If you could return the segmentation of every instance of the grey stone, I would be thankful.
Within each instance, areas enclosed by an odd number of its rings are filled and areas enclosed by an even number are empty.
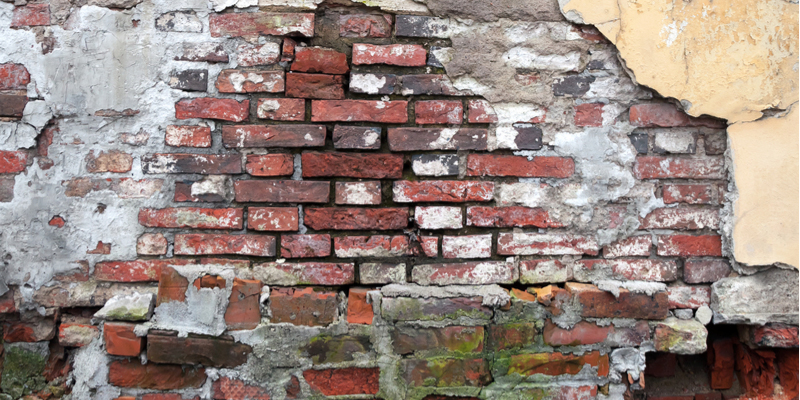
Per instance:
[[[682,320],[672,317],[656,324],[654,340],[655,348],[658,351],[679,354],[699,354],[704,353],[707,349],[707,339],[708,333],[704,325],[695,320]]]
[[[695,313],[695,317],[698,321],[704,325],[708,325],[712,320],[713,314],[712,310],[708,306],[704,305],[697,309]]]
[[[673,312],[676,318],[683,320],[689,320],[693,318],[693,310],[689,309],[677,309],[673,311]]]
[[[135,293],[127,295],[117,295],[108,300],[102,308],[93,315],[96,318],[107,320],[139,321],[148,320],[152,315],[155,297],[152,293]]]
[[[160,31],[187,32],[193,32],[198,33],[203,31],[203,24],[194,12],[189,12],[173,11],[161,15],[156,19],[155,24],[156,29]]]
[[[794,270],[787,270],[774,268],[748,276],[741,276],[730,278],[724,278],[712,284],[711,308],[714,312],[714,324],[764,324],[774,322],[798,325],[798,272]]]

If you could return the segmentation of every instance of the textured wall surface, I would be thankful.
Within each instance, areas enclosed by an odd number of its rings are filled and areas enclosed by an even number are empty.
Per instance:
[[[772,263],[796,265],[796,249],[769,245],[797,232],[791,206],[762,215],[763,203],[797,186],[797,175],[786,174],[778,186],[757,177],[780,169],[741,168],[784,153],[787,165],[798,161],[784,136],[798,132],[769,127],[776,140],[753,140],[756,122],[729,127],[724,119],[686,114],[669,96],[685,99],[632,78],[624,49],[606,27],[579,24],[553,0],[448,1],[140,0],[0,2],[0,300],[0,399],[388,399],[675,398],[797,398],[798,273]],[[772,99],[796,92],[796,82],[769,81]],[[752,55],[772,68],[782,67],[785,57]],[[790,119],[769,109],[770,118],[784,124]]]

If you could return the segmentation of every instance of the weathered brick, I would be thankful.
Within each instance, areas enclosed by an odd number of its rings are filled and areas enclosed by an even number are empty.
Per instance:
[[[599,250],[599,246],[593,238],[569,234],[553,233],[544,234],[534,233],[499,233],[497,241],[497,254],[502,255],[579,255],[583,254],[592,255],[597,255]]]
[[[223,376],[214,382],[212,386],[213,400],[227,400],[229,399],[242,400],[246,399],[251,400],[270,400],[271,398],[267,389],[258,386],[248,385],[242,381],[228,378]],[[143,398],[142,400],[147,400]]]
[[[129,261],[105,261],[96,263],[94,269],[94,275],[96,279],[101,281],[122,282],[153,282],[158,281],[163,267],[174,265],[184,265],[193,263],[197,260],[191,259],[155,259],[141,260]]]
[[[28,101],[27,96],[11,94],[0,94],[0,117],[22,117],[23,115],[24,109]]]
[[[260,322],[261,318],[260,309],[260,298],[262,285],[260,281],[256,280],[246,280],[235,278],[233,284],[231,293],[224,317],[226,324],[228,330],[247,330],[256,328]]]
[[[434,361],[413,359],[403,359],[401,363],[404,378],[411,386],[424,387],[449,387],[472,386],[485,386],[491,382],[491,375],[488,360],[481,358],[468,359],[441,358]]]
[[[133,357],[137,357],[144,348],[145,338],[136,336],[134,332],[135,325],[129,323],[107,322],[103,324],[103,335],[106,352],[111,355]]]
[[[175,302],[184,302],[186,297],[186,292],[189,286],[189,282],[188,279],[179,273],[171,266],[165,264],[161,269],[158,281],[158,287],[156,301],[156,306],[164,303]]]
[[[35,342],[48,341],[54,338],[57,331],[54,317],[41,317],[35,316],[33,317],[28,317],[23,320],[16,320],[4,321],[2,325],[3,334],[2,338],[4,342],[8,343],[19,342]]]
[[[393,230],[406,228],[408,224],[408,208],[305,208],[304,213],[304,223],[309,227],[316,230]]]
[[[603,255],[607,258],[611,258],[637,256],[650,256],[650,250],[652,246],[652,237],[648,235],[639,235],[621,239],[603,247]]]
[[[227,37],[264,35],[287,36],[301,36],[310,37],[314,36],[314,13],[277,13],[255,12],[247,12],[245,13],[235,13],[213,14],[209,15],[209,28],[212,37]]]
[[[339,16],[339,36],[351,38],[356,37],[364,37],[383,38],[391,36],[392,16],[388,14],[347,14]]]
[[[374,318],[374,314],[372,304],[368,303],[367,295],[371,289],[365,288],[350,288],[348,294],[347,322],[353,324],[372,324]]]
[[[450,176],[459,174],[459,156],[454,154],[416,154],[412,156],[412,169],[417,176]]]
[[[328,257],[331,253],[331,237],[327,234],[304,234],[300,235],[281,235],[281,257],[286,258],[298,258],[321,257]]]
[[[50,8],[48,3],[41,3],[39,4],[28,4],[24,6],[18,6],[14,8],[10,28],[19,28],[29,26],[43,26],[50,25]]]
[[[425,16],[399,15],[396,18],[396,36],[405,37],[445,38],[449,38],[449,22],[447,19]]]
[[[184,368],[179,365],[160,365],[153,363],[142,365],[140,360],[113,360],[109,366],[108,379],[110,384],[119,387],[164,390],[169,390],[200,387],[206,380],[206,375],[203,368]]]
[[[222,137],[223,145],[228,148],[251,147],[263,147],[267,148],[284,147],[321,147],[325,144],[326,128],[322,125],[310,125],[294,124],[292,125],[224,125],[222,131]]]
[[[227,201],[227,196],[228,190],[227,185],[229,181],[221,176],[215,175],[212,181],[206,181],[202,180],[193,182],[189,181],[175,183],[174,201],[179,202],[223,202]],[[192,193],[194,187],[196,193]]]
[[[243,226],[243,208],[229,208],[219,209],[188,207],[183,208],[147,209],[141,209],[138,218],[140,225],[148,227],[173,228],[221,229],[241,229]]]
[[[203,174],[210,175],[233,174],[238,174],[242,172],[241,165],[241,157],[237,154],[210,155],[200,154],[174,153],[157,153],[144,156],[141,158],[143,172],[149,174],[166,174],[170,173],[187,174]]]
[[[265,71],[242,69],[228,69],[220,71],[216,81],[215,86],[220,93],[280,93],[284,91],[285,86],[284,75],[284,71]]]
[[[723,131],[717,131],[704,134],[704,143],[705,153],[708,155],[719,155],[723,154],[727,148],[727,134]]]
[[[730,265],[725,259],[702,259],[690,258],[684,262],[684,273],[683,280],[687,283],[712,283],[728,276],[732,270]]]
[[[569,282],[565,284],[566,291],[575,298],[582,307],[581,316],[592,318],[630,318],[654,320],[658,320],[666,318],[669,312],[668,296],[666,292],[656,292],[651,296],[646,294],[631,292],[623,288],[619,288],[619,296],[615,297],[612,293],[601,290],[593,285]]]
[[[531,160],[524,156],[510,156],[475,154],[469,154],[467,160],[467,175],[472,176],[499,176],[532,177],[565,178],[569,177],[575,172],[575,165],[573,159],[566,157],[557,157],[545,156],[535,157]]]
[[[482,235],[447,236],[443,236],[442,243],[442,252],[444,258],[488,258],[491,256],[492,240],[492,234],[486,234]]]
[[[692,127],[726,128],[725,120],[707,117],[695,118],[689,116],[675,106],[670,104],[660,103],[655,104],[640,104],[632,106],[630,110],[630,123],[636,126],[647,127],[681,127],[685,126]]]
[[[739,336],[746,344],[758,347],[767,347],[796,348],[798,345],[798,327],[781,324],[769,324],[762,326],[739,325]]]
[[[377,284],[398,283],[402,283],[406,281],[406,275],[405,264],[383,263],[361,263],[359,266],[359,282],[363,284]]]
[[[473,262],[438,264],[415,265],[412,270],[412,282],[423,285],[475,285],[498,284],[511,284],[517,280],[516,266],[512,262],[498,261]],[[446,251],[443,244],[443,254]]]
[[[427,56],[426,50],[421,45],[405,44],[382,45],[360,44],[353,44],[352,63],[355,65],[362,65],[381,64],[401,66],[426,66]]]
[[[292,175],[294,168],[294,158],[292,154],[269,154],[265,155],[247,155],[245,169],[248,174],[255,176],[283,176]]]
[[[157,30],[167,32],[190,32],[199,33],[203,31],[203,24],[198,16],[192,11],[172,11],[159,15],[155,20],[155,26]]]
[[[325,153],[307,152],[301,155],[303,177],[341,177],[383,179],[397,179],[402,177],[403,159],[402,155],[388,154],[338,153],[334,152]]]
[[[418,95],[432,95],[459,96],[470,95],[473,93],[468,90],[460,90],[455,88],[447,75],[441,74],[421,74],[419,75],[403,75],[402,80],[401,93],[403,96]]]
[[[242,180],[234,182],[235,197],[237,202],[260,202],[283,203],[328,203],[330,195],[330,185],[328,182],[310,181],[278,181],[256,180]]]
[[[565,282],[573,279],[573,274],[571,265],[565,264],[558,260],[549,260],[541,259],[539,260],[527,260],[519,262],[519,279],[521,283],[526,284],[554,283],[559,282]]]
[[[261,280],[266,285],[288,286],[301,285],[345,285],[354,283],[354,264],[350,263],[339,263],[309,262],[301,263],[269,262],[270,263],[256,264],[251,271],[253,278]]]
[[[701,235],[697,236],[685,235],[667,235],[658,237],[657,248],[658,255],[665,256],[722,256],[721,243],[721,237],[717,235]]]
[[[683,230],[718,229],[720,222],[719,209],[685,206],[684,207],[664,208],[657,208],[650,212],[643,220],[640,229],[666,229]]]
[[[599,127],[603,125],[603,112],[604,104],[600,103],[586,103],[575,106],[574,122],[576,126],[595,127]]]
[[[377,394],[379,390],[379,384],[380,368],[364,368],[350,367],[346,368],[315,370],[311,369],[303,371],[303,376],[313,391],[321,393],[326,396],[364,394]]]
[[[196,91],[203,92],[207,91],[208,85],[208,69],[188,69],[190,70],[177,71],[173,71],[167,84],[172,88],[187,91]]]
[[[381,301],[381,312],[384,319],[395,321],[407,321],[422,320],[435,321],[454,320],[464,316],[477,319],[488,320],[492,317],[492,310],[482,304],[482,297],[454,298],[414,298],[402,297],[394,298],[384,297]]]
[[[12,175],[11,177],[0,177],[0,202],[11,202],[14,197],[14,187],[16,182]]]
[[[24,151],[0,151],[0,173],[18,173],[25,170],[28,159],[28,153]]]
[[[211,138],[211,129],[207,126],[172,125],[166,127],[165,139],[165,143],[170,146],[181,147],[197,147],[206,148],[210,147],[212,143]]]
[[[592,282],[605,279],[647,281],[664,282],[669,282],[677,280],[678,276],[678,266],[676,262],[671,260],[643,259],[634,259],[617,258],[609,260],[591,260],[585,259],[576,261],[573,267],[573,273],[575,280],[582,282]]]
[[[708,306],[710,302],[711,288],[707,286],[668,286],[667,290],[669,302],[669,308],[674,309],[678,308],[683,309],[696,309],[702,306]]]
[[[272,65],[278,62],[281,55],[280,46],[276,43],[268,42],[262,45],[256,45],[244,44],[237,47],[237,62],[239,67],[247,67],[267,65]]]
[[[58,345],[65,347],[82,347],[91,343],[95,338],[99,336],[99,328],[86,323],[80,323],[64,322],[59,325],[58,338]]]
[[[397,326],[391,332],[392,344],[395,353],[403,355],[410,354],[418,351],[443,350],[466,353],[483,351],[484,343],[484,328],[480,326],[471,327],[463,326],[451,326],[440,328],[422,328],[407,326]]]
[[[381,127],[375,127],[351,126],[335,125],[333,132],[333,140],[334,148],[339,149],[368,149],[375,150],[380,149],[381,143]]]
[[[660,154],[670,153],[677,154],[694,154],[696,150],[696,144],[697,136],[695,132],[688,131],[658,130],[655,133],[653,152]]]
[[[258,100],[257,111],[257,118],[280,121],[305,121],[305,99],[273,98],[262,98]]]
[[[517,150],[537,150],[542,148],[542,144],[543,132],[541,128],[535,125],[528,123],[516,123],[509,126],[501,126],[497,127],[496,132],[498,139],[497,148]]]
[[[312,100],[311,120],[315,122],[333,122],[340,121],[355,122],[404,123],[408,121],[407,106],[407,101],[354,100]]]
[[[118,197],[123,199],[134,198],[151,198],[157,193],[161,191],[164,181],[161,179],[146,179],[136,180],[129,178],[91,178],[85,177],[72,179],[61,182],[66,188],[64,193],[66,197],[83,197],[91,192],[108,190],[114,193]]]
[[[580,97],[586,94],[591,87],[590,85],[594,82],[596,78],[590,75],[572,75],[555,79],[552,86],[554,96],[563,96]]]
[[[234,254],[267,257],[275,256],[275,249],[276,241],[274,236],[254,235],[196,234],[176,234],[174,240],[175,254],[184,255],[229,254]]]
[[[553,228],[561,227],[564,225],[556,221],[552,220],[548,212],[541,208],[532,208],[517,206],[501,207],[473,206],[467,208],[467,226],[507,228],[508,227],[524,227]]]
[[[390,150],[395,151],[419,151],[442,150],[487,150],[487,130],[479,128],[414,128],[405,127],[401,128],[388,128],[388,138]]]
[[[543,332],[543,337],[544,343],[550,346],[567,346],[590,345],[604,342],[610,334],[614,332],[614,325],[600,326],[591,322],[585,321],[581,321],[576,324],[570,329],[562,329],[547,319]]]
[[[195,43],[183,43],[181,53],[175,57],[175,60],[182,61],[206,62],[211,63],[227,63],[229,58],[221,43],[203,42],[199,43]]]
[[[415,122],[418,124],[459,124],[462,122],[463,108],[461,101],[453,100],[426,100],[415,102]]]
[[[323,289],[310,287],[302,288],[276,288],[272,287],[270,293],[271,323],[290,323],[294,325],[309,326],[325,326],[333,323],[337,316],[337,292]]]
[[[496,113],[487,100],[468,100],[468,123],[496,123],[498,120]]]
[[[458,207],[435,206],[429,207],[415,207],[414,220],[420,229],[434,230],[441,229],[459,229],[463,227],[463,220],[462,209]]]
[[[281,51],[281,55],[280,62],[290,62],[294,60],[296,47],[297,47],[297,41],[289,37],[284,37],[282,43]]]
[[[295,207],[248,207],[248,216],[247,225],[249,229],[261,231],[277,231],[292,232],[298,230],[298,209]]]
[[[353,93],[374,94],[393,94],[397,86],[398,80],[397,76],[392,74],[366,73],[351,73],[350,76],[349,91]]]
[[[713,186],[706,184],[689,184],[685,185],[673,184],[665,184],[663,187],[663,201],[667,204],[679,203],[698,204],[712,204],[712,200]]]
[[[335,187],[335,204],[362,205],[377,205],[381,203],[381,181],[368,181],[366,182],[336,182]]]
[[[217,119],[235,122],[240,122],[248,119],[249,113],[249,100],[238,101],[233,99],[205,98],[182,99],[175,105],[176,115],[176,119],[187,119],[196,118]]]
[[[434,258],[438,257],[438,237],[434,236],[419,236],[418,241],[419,245],[419,249],[412,247],[412,252],[417,255]]]
[[[636,150],[638,154],[647,154],[649,150],[649,137],[647,133],[641,132],[633,132],[628,136],[631,143]]]
[[[119,173],[129,172],[132,168],[133,158],[130,154],[117,150],[101,151],[95,156],[93,151],[90,151],[85,158],[87,172],[92,173],[102,173],[106,172]]]
[[[0,90],[25,90],[30,82],[30,75],[24,65],[12,63],[4,63],[0,65]]]
[[[565,374],[574,375],[578,374],[584,367],[587,363],[590,367],[596,367],[598,376],[602,377],[608,375],[609,369],[609,354],[601,355],[597,350],[580,355],[553,353],[540,353],[512,355],[509,361],[508,374],[516,373],[525,376],[530,376],[536,374],[541,374],[553,376],[561,375]]]
[[[651,156],[641,156],[637,158],[634,168],[637,179],[654,179],[673,178],[696,179],[725,179],[724,166],[724,160],[718,157],[714,158],[695,159],[671,157]]]
[[[495,351],[525,347],[534,344],[537,331],[536,327],[534,323],[526,323],[511,323],[499,325],[490,325],[488,328],[488,346]]]
[[[298,47],[295,51],[295,59],[291,67],[291,71],[326,74],[346,74],[349,70],[346,54],[338,52],[332,49],[317,47]]]
[[[395,181],[393,188],[393,198],[395,202],[403,203],[416,202],[461,202],[484,201],[491,201],[493,197],[494,187],[494,183],[490,182],[470,181]]]
[[[708,361],[710,373],[710,385],[712,389],[730,389],[734,381],[734,368],[735,362],[734,341],[730,338],[718,338],[711,342],[708,351]]]
[[[295,73],[291,73],[286,75],[286,96],[313,99],[344,99],[344,89],[342,76],[338,75],[315,74]]]
[[[175,334],[170,334],[166,332],[152,331],[147,336],[147,356],[148,362],[167,364],[201,364],[205,366],[221,368],[232,368],[244,364],[247,360],[248,354],[252,352],[252,346],[236,342],[232,339],[209,337],[197,337],[193,335],[185,338],[179,337]]]

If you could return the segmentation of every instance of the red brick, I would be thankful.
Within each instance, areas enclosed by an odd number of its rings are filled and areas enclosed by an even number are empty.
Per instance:
[[[99,262],[95,264],[94,273],[95,278],[100,281],[123,282],[154,282],[158,281],[163,267],[171,265],[183,265],[192,264],[197,261],[193,259],[150,259],[148,260],[118,261],[109,261]]]
[[[216,288],[225,289],[227,284],[226,279],[216,275],[203,275],[199,278],[195,279],[193,285],[198,291],[202,288],[207,288],[211,289]]]
[[[348,15],[339,15],[339,21],[340,37],[368,37],[383,38],[391,36],[392,16],[388,14],[350,14]]]
[[[245,169],[248,174],[255,176],[281,176],[292,175],[294,168],[293,160],[294,158],[292,154],[268,154],[266,155],[247,155]]]
[[[664,229],[685,230],[718,229],[720,223],[719,210],[714,208],[707,208],[687,206],[682,207],[664,208],[657,208],[650,212],[643,220],[640,229]]]
[[[303,376],[313,391],[321,393],[326,396],[357,394],[377,394],[379,389],[379,384],[380,368],[361,368],[351,367],[349,368],[314,370],[307,370],[303,372]]]
[[[183,302],[186,296],[186,292],[189,286],[188,279],[180,274],[175,269],[168,265],[164,265],[161,269],[158,282],[158,288],[156,300],[156,304],[157,306],[163,303],[176,302]]]
[[[442,350],[465,353],[482,352],[484,345],[484,327],[478,326],[449,326],[441,328],[422,328],[414,326],[399,326],[391,330],[392,345],[394,352],[402,355],[411,354],[419,351]]]
[[[408,238],[402,235],[394,236],[377,235],[375,236],[343,236],[334,238],[334,249],[337,257],[342,258],[383,257],[399,257],[409,255],[409,247]]]
[[[301,36],[310,37],[314,36],[314,13],[277,13],[255,12],[239,13],[211,14],[209,18],[209,27],[212,37],[249,36],[267,35],[284,36]]]
[[[209,127],[205,126],[185,126],[170,125],[166,127],[165,142],[168,146],[185,147],[197,147],[206,148],[211,146],[211,131]]]
[[[548,212],[541,208],[531,208],[518,206],[502,207],[475,206],[471,207],[467,207],[467,225],[472,226],[492,228],[526,227],[553,228],[562,227],[563,225],[556,221],[552,220]]]
[[[17,173],[25,170],[28,158],[28,154],[23,151],[0,151],[0,173]]]
[[[678,276],[678,266],[676,262],[672,260],[644,259],[635,259],[616,258],[611,260],[593,260],[585,259],[576,261],[573,267],[574,275],[576,280],[584,282],[595,281],[597,276],[609,276],[613,279],[622,280],[652,281],[659,282],[669,282],[677,280]]]
[[[282,121],[303,121],[305,118],[305,99],[299,99],[265,98],[258,99],[257,115],[259,119],[264,119]]]
[[[686,185],[666,184],[663,187],[663,201],[667,204],[679,203],[698,204],[712,204],[712,195],[713,185],[693,184]]]
[[[103,326],[103,335],[105,344],[106,352],[111,355],[133,357],[138,357],[144,347],[144,337],[137,337],[134,333],[135,324],[110,322],[106,322]]]
[[[0,117],[22,117],[28,100],[27,96],[23,95],[7,94],[0,94]]]
[[[226,148],[259,147],[271,148],[280,147],[320,147],[325,145],[326,130],[324,125],[301,125],[224,125],[222,131],[222,138],[223,144]]]
[[[261,319],[260,308],[260,298],[262,285],[260,281],[256,280],[246,280],[235,278],[233,284],[231,293],[224,317],[228,330],[246,330],[253,329],[259,324]]]
[[[241,156],[237,154],[223,154],[219,155],[211,154],[163,153],[156,153],[143,156],[141,160],[143,172],[149,174],[162,174],[167,173],[190,174],[209,174],[213,175],[232,174],[239,174],[242,172],[241,165]]]
[[[294,325],[309,326],[325,326],[333,323],[337,315],[337,292],[310,287],[302,288],[278,288],[272,287],[270,296],[271,322],[276,323],[290,323]]]
[[[326,74],[346,74],[349,70],[346,54],[338,52],[333,49],[317,47],[297,47],[295,51],[295,59],[291,66],[291,71]]]
[[[734,343],[734,350],[736,361],[735,369],[740,386],[744,389],[746,398],[761,397],[771,397],[774,391],[775,367],[774,363],[775,355],[773,351],[765,349],[751,349],[739,343]]]
[[[321,230],[394,230],[406,228],[408,224],[408,208],[306,208],[304,222],[310,229]]]
[[[312,181],[303,181],[241,180],[234,183],[235,198],[237,202],[259,202],[282,203],[328,203],[330,195],[330,186],[329,182]]]
[[[639,256],[650,256],[650,250],[652,246],[652,237],[648,235],[642,235],[638,236],[634,236],[622,239],[619,240],[603,247],[603,255],[607,258]]]
[[[277,231],[290,232],[298,230],[298,209],[295,207],[249,207],[247,225],[249,229],[261,231]]]
[[[546,156],[534,157],[531,161],[525,156],[511,156],[480,154],[469,154],[467,161],[467,176],[498,176],[566,178],[572,176],[575,170],[575,166],[574,162],[571,158]]]
[[[374,317],[374,314],[372,304],[367,303],[367,293],[372,289],[364,288],[350,288],[348,296],[347,322],[353,324],[364,324],[371,325]]]
[[[419,151],[442,150],[488,150],[487,129],[475,128],[426,128],[400,127],[400,128],[388,128],[388,138],[390,150],[395,151]]]
[[[397,179],[402,177],[403,165],[403,156],[394,154],[374,154],[329,152],[325,153],[308,152],[301,154],[303,178],[312,177],[341,177],[383,179]]]
[[[30,82],[30,75],[23,64],[5,63],[0,65],[0,90],[26,90],[27,86]]]
[[[589,237],[569,234],[553,233],[546,234],[530,233],[499,233],[497,240],[497,254],[502,255],[563,255],[567,254],[574,255],[586,254],[591,255],[598,255],[599,247],[595,240]]]
[[[215,86],[220,93],[279,93],[284,92],[285,88],[284,75],[284,71],[262,71],[250,69],[228,69],[220,71],[216,81]]]
[[[689,259],[684,262],[684,281],[687,283],[712,283],[728,276],[731,272],[731,266],[725,259]]]
[[[707,286],[668,286],[667,290],[670,310],[678,308],[683,309],[696,309],[702,306],[708,306],[710,302],[711,288]]]
[[[175,105],[176,115],[176,119],[186,119],[197,118],[216,119],[235,122],[240,122],[248,119],[249,113],[249,100],[238,101],[233,99],[205,98],[195,98],[191,99],[182,99]]]
[[[381,203],[382,194],[380,181],[368,181],[366,182],[336,182],[335,187],[335,204],[366,205],[377,205]]]
[[[15,7],[13,13],[10,28],[16,28],[30,26],[43,26],[50,25],[50,9],[48,3],[42,3],[40,4],[30,4],[23,6]]]
[[[785,349],[776,351],[776,361],[775,363],[778,368],[778,378],[786,398],[797,398],[799,390],[798,385],[798,378],[800,374],[799,359],[798,353],[796,349]]]
[[[286,97],[293,97],[315,99],[344,99],[344,89],[342,76],[336,75],[317,74],[291,73],[286,75]]]
[[[208,257],[204,257],[200,259],[200,264],[208,264],[225,265],[233,267],[237,269],[246,269],[250,267],[250,261],[245,259],[234,259],[224,258]]]
[[[438,237],[434,236],[420,236],[419,239],[420,246],[422,251],[422,255],[433,258],[438,257]],[[417,251],[414,252],[417,253]]]
[[[218,229],[242,229],[243,225],[243,208],[223,208],[217,209],[189,207],[182,208],[148,209],[141,209],[138,217],[140,225],[148,227],[175,228]]]
[[[161,365],[150,363],[143,366],[139,360],[123,360],[121,361],[112,361],[109,367],[108,378],[110,384],[115,386],[146,389],[171,390],[185,388],[196,388],[202,386],[206,379],[204,368],[184,368],[179,365]]]
[[[488,361],[483,358],[443,358],[438,358],[434,364],[424,359],[404,359],[401,364],[405,381],[412,386],[447,387],[476,386],[484,386],[489,384],[492,378]]]
[[[468,100],[468,123],[496,123],[498,120],[497,116],[495,112],[488,101],[484,100]]]
[[[717,235],[701,235],[697,236],[685,235],[658,236],[657,251],[658,255],[665,256],[722,256],[721,243],[721,237]]]
[[[723,157],[698,159],[671,157],[652,156],[638,156],[634,167],[636,179],[657,179],[672,178],[681,179],[723,179],[725,178]]]
[[[604,104],[600,103],[586,103],[575,106],[574,124],[578,126],[599,127],[603,125],[603,110]]]
[[[658,292],[652,295],[631,292],[623,288],[619,288],[619,297],[615,298],[613,294],[599,289],[593,285],[569,282],[565,284],[566,291],[575,298],[582,307],[581,316],[592,318],[630,318],[654,320],[660,320],[666,318],[669,312],[669,305],[667,292]]]
[[[789,326],[781,324],[770,324],[763,326],[739,326],[740,337],[746,336],[747,343],[755,345],[757,347],[772,347],[795,348],[798,346],[798,326]]]
[[[57,227],[58,228],[62,228],[65,226],[66,222],[62,217],[58,216],[53,216],[48,223],[48,225]]]
[[[573,346],[595,344],[604,342],[608,336],[614,332],[614,325],[600,326],[591,322],[585,321],[581,321],[576,324],[570,329],[562,329],[548,319],[545,324],[543,332],[543,337],[544,343],[550,346]]]
[[[346,285],[354,283],[354,263],[346,263],[308,262],[300,263],[272,262],[258,264],[253,267],[253,274],[261,279],[265,285],[271,285],[288,286],[293,285]]]
[[[0,296],[0,314],[4,314],[17,312],[17,310],[14,299],[14,290],[9,290],[4,294]]]
[[[442,253],[444,258],[487,258],[491,257],[492,243],[492,234],[483,234],[481,235],[475,235],[443,236],[442,241]]]
[[[264,388],[245,384],[243,381],[231,379],[226,377],[221,377],[216,381],[212,385],[213,400],[270,400],[269,391]]]
[[[707,117],[695,118],[689,116],[675,106],[670,104],[658,103],[660,104],[641,104],[635,105],[630,108],[630,121],[634,126],[647,127],[698,127],[721,128],[726,128],[725,120]]]
[[[94,173],[110,172],[119,173],[129,172],[132,166],[133,158],[130,154],[116,150],[111,150],[107,152],[101,151],[95,156],[93,151],[90,151],[85,158],[87,172]]]
[[[734,380],[734,367],[735,363],[734,342],[729,338],[716,339],[709,343],[707,357],[710,373],[710,385],[712,389],[719,390],[724,390],[732,387]]]
[[[352,64],[357,65],[381,64],[401,66],[425,66],[427,61],[427,53],[423,46],[419,45],[405,44],[382,45],[360,44],[353,44]]]
[[[429,100],[425,101],[417,101],[415,104],[415,122],[418,124],[459,124],[462,122],[463,110],[462,102],[458,100]]]
[[[267,257],[275,256],[275,236],[253,235],[195,234],[175,234],[175,254],[186,255],[227,254],[232,254]]]
[[[518,348],[530,346],[535,343],[535,339],[537,331],[534,323],[523,323],[511,323],[499,325],[489,325],[488,328],[489,331],[488,338],[490,348],[494,350],[501,350]]]
[[[280,62],[290,62],[294,60],[295,52],[297,45],[297,41],[293,39],[288,37],[284,37],[282,44],[281,57]]]
[[[331,237],[327,234],[315,234],[285,235],[281,235],[281,257],[286,258],[298,258],[321,257],[328,257],[331,253]]]
[[[412,271],[411,281],[423,285],[476,285],[499,284],[513,284],[517,278],[516,266],[512,262],[498,261],[480,261],[478,262],[470,262],[422,265],[415,265]],[[443,244],[443,254],[445,252]]]
[[[333,122],[337,121],[358,122],[401,123],[408,122],[407,105],[407,101],[354,100],[313,100],[311,120],[315,122]]]
[[[234,368],[247,362],[247,357],[252,351],[252,346],[236,342],[230,337],[215,337],[190,335],[189,337],[179,337],[173,333],[150,330],[147,336],[147,358],[148,362],[163,364],[201,364],[209,367],[222,368]]]
[[[492,201],[494,192],[494,183],[490,182],[472,181],[440,181],[428,180],[426,181],[395,181],[393,189],[394,196],[393,197],[394,201],[399,203],[420,202],[453,202]]]

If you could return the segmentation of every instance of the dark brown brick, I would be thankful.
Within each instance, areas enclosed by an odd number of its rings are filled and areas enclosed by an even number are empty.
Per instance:
[[[237,202],[260,202],[283,203],[328,203],[330,195],[330,186],[329,182],[310,181],[296,181],[292,180],[288,181],[262,180],[241,180],[234,183],[235,197]]]
[[[222,131],[223,145],[228,148],[251,147],[265,147],[269,148],[282,147],[317,147],[325,145],[326,129],[324,125],[224,125]]]
[[[315,153],[310,152],[302,154],[302,177],[340,177],[386,179],[397,179],[402,177],[403,165],[403,159],[402,155],[386,154],[333,153]]]

